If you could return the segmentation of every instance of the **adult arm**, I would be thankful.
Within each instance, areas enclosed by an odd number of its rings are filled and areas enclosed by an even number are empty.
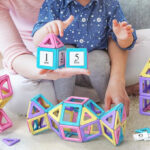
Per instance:
[[[3,56],[4,60],[5,67],[9,68],[9,70],[13,70],[15,72],[27,78],[32,79],[41,79],[56,80],[56,79],[69,77],[78,74],[89,74],[89,72],[85,70],[77,69],[72,70],[66,69],[62,69],[58,71],[52,72],[47,72],[46,74],[42,75],[39,73],[40,71],[41,70],[36,67],[36,57],[32,55],[33,54],[29,51],[27,49],[24,44],[16,27],[9,13],[9,9],[4,3],[6,1],[0,2],[0,21],[1,19],[0,28],[0,50]]]
[[[26,75],[27,72],[31,73],[31,72],[35,66],[35,62],[32,66],[32,63],[28,60],[27,56],[31,58],[31,57],[33,58],[32,61],[34,61],[34,56],[31,55],[31,52],[28,51],[25,46],[15,25],[9,13],[9,8],[5,2],[5,1],[1,2],[0,3],[0,21],[1,19],[0,28],[0,50],[3,56],[4,62],[5,67],[6,67],[10,70],[12,70],[20,74],[29,78],[32,78],[32,75]],[[30,68],[26,63],[27,61],[29,65],[30,63]],[[25,54],[25,58],[24,56]]]

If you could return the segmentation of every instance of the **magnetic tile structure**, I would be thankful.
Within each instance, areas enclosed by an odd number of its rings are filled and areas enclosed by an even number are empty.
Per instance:
[[[51,128],[59,137],[65,140],[79,142],[85,142],[96,138],[102,135],[108,139],[112,144],[116,145],[120,145],[124,138],[126,125],[126,111],[124,105],[121,103],[114,107],[110,110],[106,112],[92,100],[88,98],[84,97],[79,97],[73,96],[69,97],[60,103],[54,106],[42,95],[38,95],[30,101],[27,115],[27,120],[29,129],[32,134],[37,134]]]
[[[139,110],[140,114],[145,115],[150,115],[150,58],[149,60],[146,64],[141,73],[139,79]]]
[[[9,128],[12,126],[12,122],[11,121],[7,115],[3,110],[4,109],[2,109],[11,98],[13,94],[12,88],[9,76],[7,75],[2,75],[4,76],[0,76],[0,133]]]
[[[37,67],[43,69],[55,70],[57,69],[66,67],[67,68],[76,68],[87,69],[87,59],[88,53],[86,48],[66,48],[60,39],[54,34],[48,34],[45,38],[39,45],[37,49]]]

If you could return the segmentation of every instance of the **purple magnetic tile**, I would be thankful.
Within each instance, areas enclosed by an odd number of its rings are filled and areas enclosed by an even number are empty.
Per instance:
[[[143,109],[144,112],[150,111],[150,104],[145,104],[145,107]],[[144,102],[146,103],[145,100]]]
[[[150,97],[144,96],[139,96],[139,110],[140,114],[146,115],[150,116],[150,112],[144,112],[144,108],[145,108],[150,104]],[[148,100],[149,100],[149,103],[145,102]],[[144,102],[144,107],[143,106],[143,100]]]
[[[104,125],[104,130],[106,135],[107,134],[110,138],[112,136],[111,132],[108,132],[108,130]]]
[[[3,139],[2,141],[9,146],[11,146],[21,141],[19,140],[21,139],[17,139],[15,138],[13,139],[7,138]]]
[[[44,121],[44,117],[42,117],[40,121],[40,128],[43,128],[47,126],[42,124],[45,122]]]
[[[147,93],[147,91],[150,91],[150,84],[147,85],[147,81],[149,81],[150,83],[150,78],[142,77],[140,77],[139,80],[139,92],[141,96],[150,96],[150,93]],[[144,82],[144,88],[143,85],[143,80]]]
[[[71,111],[75,110],[74,109],[73,107],[66,107],[66,110]]]
[[[92,122],[91,122],[87,124],[80,126],[80,129],[83,141],[88,141],[96,138],[97,137],[98,137],[103,134],[102,133],[100,122],[101,121],[97,120]],[[84,128],[85,128],[89,126],[94,124],[97,124],[98,125],[99,133],[91,135],[90,135],[86,137],[84,132]]]
[[[148,74],[150,75],[150,69],[147,69],[149,70],[145,73]]]
[[[91,108],[96,114],[100,114],[102,112],[99,110],[95,110],[94,106],[91,102]]]
[[[36,104],[36,103],[32,101],[30,106],[29,111],[28,117],[29,119],[32,118],[36,117],[45,113],[43,109]],[[34,114],[32,114],[32,111],[34,107],[35,107],[40,111]]]
[[[49,120],[51,128],[58,136],[62,138],[62,135],[61,135],[59,123],[52,118],[52,117],[48,115]],[[57,125],[58,129],[59,130],[55,129],[55,126],[54,128],[52,122],[53,120],[56,125]]]
[[[103,117],[102,118],[101,120],[109,127],[112,129],[114,128],[115,121],[116,115],[116,111],[111,111],[113,112],[110,112]],[[110,117],[112,116],[112,122],[110,123],[106,120]]]

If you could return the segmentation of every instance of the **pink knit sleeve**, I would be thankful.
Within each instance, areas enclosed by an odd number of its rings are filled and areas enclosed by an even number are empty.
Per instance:
[[[12,63],[15,58],[20,55],[25,54],[31,54],[31,52],[27,50],[24,44],[16,27],[12,20],[10,15],[9,13],[9,9],[7,5],[4,3],[7,1],[4,1],[0,2],[0,51],[3,56],[3,61],[4,67],[5,67],[10,70],[14,72],[16,71],[14,69],[13,71]]]

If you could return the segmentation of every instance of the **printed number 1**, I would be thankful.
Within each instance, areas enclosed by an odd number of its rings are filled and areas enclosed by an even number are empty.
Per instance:
[[[48,54],[46,52],[46,57],[44,58],[46,58],[44,63],[47,64],[48,64]]]
[[[79,64],[79,55],[78,52],[75,56],[75,61],[74,62],[75,64]]]

